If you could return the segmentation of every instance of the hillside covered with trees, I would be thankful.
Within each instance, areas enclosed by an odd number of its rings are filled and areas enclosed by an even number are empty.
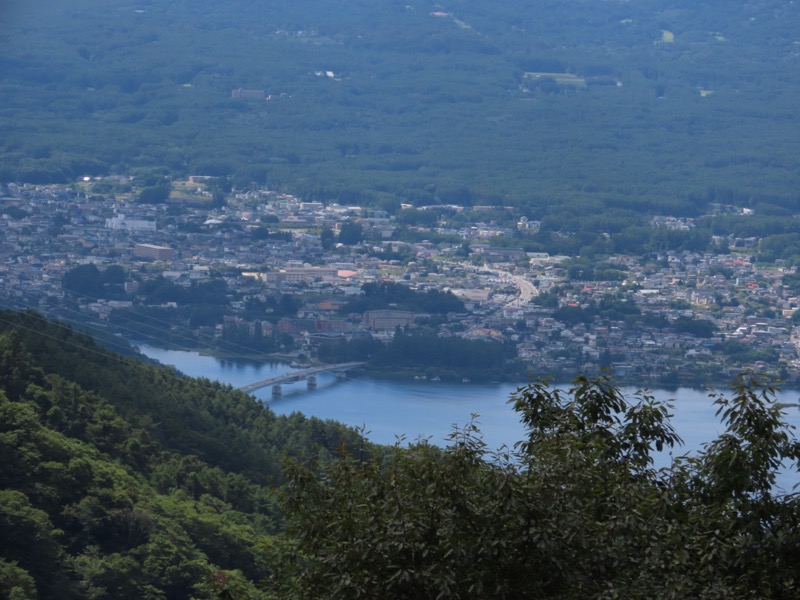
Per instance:
[[[210,381],[185,378],[166,367],[155,367],[108,353],[84,336],[35,315],[3,312],[0,317],[0,597],[9,598],[236,598],[263,597],[256,584],[271,577],[284,517],[277,501],[277,491],[284,483],[281,461],[291,454],[306,460],[337,452],[341,447],[362,447],[361,438],[344,426],[300,416],[278,417],[251,397]]]
[[[800,6],[780,0],[687,2],[683,0],[624,2],[553,1],[488,3],[468,0],[450,3],[298,0],[294,2],[148,0],[136,3],[100,0],[48,1],[3,6],[0,33],[0,181],[67,182],[86,175],[133,174],[151,189],[163,189],[163,177],[179,174],[230,176],[239,188],[258,181],[312,200],[379,205],[395,210],[400,204],[487,204],[502,201],[522,206],[532,220],[548,216],[565,221],[604,214],[605,232],[618,218],[641,212],[691,217],[711,202],[780,205],[797,198],[798,173],[796,101],[800,85],[797,35]]]
[[[775,487],[779,469],[797,473],[800,445],[784,423],[772,389],[757,379],[743,379],[731,397],[716,398],[725,432],[695,455],[681,456],[679,439],[669,423],[669,408],[642,393],[627,399],[606,380],[577,379],[570,390],[557,390],[537,382],[515,393],[510,400],[527,432],[513,448],[487,449],[474,423],[454,431],[445,449],[420,441],[385,449],[368,445],[357,433],[336,424],[295,415],[279,418],[253,398],[206,380],[192,379],[103,351],[88,338],[32,313],[3,312],[0,316],[0,590],[3,598],[612,598],[796,598],[800,510],[795,493]],[[673,464],[659,470],[652,465],[654,452],[673,451]]]

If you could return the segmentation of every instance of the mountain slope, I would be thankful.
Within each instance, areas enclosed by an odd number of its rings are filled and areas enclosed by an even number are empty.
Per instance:
[[[299,416],[279,418],[251,398],[209,381],[187,379],[165,368],[155,368],[102,351],[84,336],[30,314],[2,313],[0,321],[0,572],[0,589],[29,591],[34,584],[41,598],[159,598],[216,597],[227,590],[239,597],[263,597],[255,583],[269,576],[282,519],[273,492],[281,479],[280,459],[283,455],[310,456],[359,442],[355,433],[337,425]]]

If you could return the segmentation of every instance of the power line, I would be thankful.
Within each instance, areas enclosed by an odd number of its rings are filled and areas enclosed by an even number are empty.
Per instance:
[[[58,306],[60,313],[66,312],[76,315],[69,321],[89,329],[93,328],[90,323],[95,322],[100,324],[99,330],[105,333],[112,333],[109,327],[128,332],[133,337],[143,336],[155,340],[156,344],[160,343],[188,351],[193,351],[197,349],[198,338],[214,346],[218,345],[217,338],[201,333],[196,338],[194,331],[185,327],[122,307],[112,309],[129,313],[136,318],[127,318],[128,322],[147,329],[135,329],[119,323],[107,323],[94,315],[89,311],[83,311],[72,309],[65,305]],[[241,350],[242,354],[250,356],[264,354],[253,348],[229,340],[223,340],[224,345]],[[39,298],[31,294],[27,294],[27,302],[38,304]],[[161,326],[143,322],[137,318],[150,319],[157,322]],[[100,299],[76,292],[77,295],[93,301]],[[165,327],[169,328],[170,334],[169,338],[163,335]],[[57,318],[64,316],[51,311],[50,315]],[[14,308],[28,308],[30,305],[22,304]],[[47,313],[39,304],[38,310]],[[181,334],[180,330],[185,331],[192,335]],[[19,295],[25,296],[25,292],[15,292]]]
[[[66,340],[26,326],[22,324],[0,317],[0,321],[16,329],[24,330],[39,336],[53,340],[59,343],[74,347],[86,352],[96,354],[105,358],[115,360],[121,363],[125,363],[129,360],[122,356],[108,351],[97,350],[90,347]],[[24,315],[44,321],[46,323],[61,327],[74,334],[75,331],[61,324],[43,318],[32,312],[25,312]],[[137,364],[132,363],[135,367]]]
[[[7,304],[3,306],[6,310],[17,311],[28,311],[26,314],[47,323],[73,331],[70,327],[64,326],[55,314],[48,318],[40,316],[28,306],[17,303],[15,304]],[[75,325],[85,330],[94,330],[97,334],[101,333],[106,334],[111,333],[106,329],[101,329],[80,321],[70,321],[68,322]],[[129,353],[132,347],[117,343],[112,340],[107,338],[103,338],[102,343],[109,346],[113,346],[125,353]]]
[[[197,337],[204,339],[210,343],[217,344],[217,338],[198,332],[186,327],[124,307],[119,307],[114,309],[115,311],[129,313],[141,318],[151,320],[163,326],[169,327],[172,335],[190,342],[193,344],[197,341]],[[224,340],[225,344],[231,347],[240,349],[246,354],[262,354],[254,348],[235,342]],[[69,293],[82,297],[95,302],[101,299],[85,294],[70,290]],[[133,322],[144,327],[160,331],[157,325],[153,325],[132,319]],[[130,329],[120,325],[114,325],[133,333],[141,335],[141,333]],[[184,330],[188,335],[175,334],[175,330]],[[190,345],[186,349],[194,349]]]
[[[87,332],[93,332],[99,336],[103,336],[101,340],[104,344],[111,345],[125,352],[130,352],[131,348],[129,345],[124,345],[115,343],[106,336],[113,333],[105,322],[90,313],[81,312],[62,305],[59,308],[59,313],[52,311],[49,312],[39,305],[36,310],[48,316],[50,320],[58,322],[65,321],[63,312],[73,313],[79,315],[66,321]],[[11,304],[11,308],[15,310],[25,310],[30,309],[30,305],[18,302]],[[134,330],[123,327],[118,328],[134,333],[138,333]],[[187,351],[192,348],[186,347]],[[178,343],[173,345],[180,346]]]
[[[159,363],[158,367],[151,365],[147,365],[137,358],[127,358],[107,350],[95,349],[88,346],[57,337],[17,322],[0,317],[0,323],[4,323],[15,329],[23,330],[40,337],[52,340],[58,343],[73,347],[85,352],[89,353],[126,365],[131,368],[140,370],[144,373],[153,368],[159,368],[160,372],[168,377],[172,377],[179,382],[183,382],[187,379],[193,379],[195,383],[204,387],[209,391],[217,391],[213,385],[207,385],[203,378],[191,377],[179,372],[175,367]],[[60,323],[44,318],[31,311],[25,311],[24,316],[33,318],[50,325],[64,329],[74,335],[76,331]],[[217,381],[217,385],[224,387],[233,387],[228,384]],[[264,407],[265,403],[250,395],[258,403]]]

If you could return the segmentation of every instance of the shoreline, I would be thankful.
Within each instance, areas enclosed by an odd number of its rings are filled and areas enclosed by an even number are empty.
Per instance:
[[[405,368],[400,370],[366,365],[356,371],[373,378],[387,381],[443,383],[468,385],[475,384],[509,384],[524,386],[539,380],[551,382],[572,382],[577,376],[584,375],[590,380],[607,374],[612,384],[620,388],[634,388],[646,391],[654,389],[673,391],[683,388],[699,390],[731,390],[736,382],[736,378],[685,378],[675,381],[665,381],[654,378],[646,378],[616,375],[612,372],[587,374],[578,372],[567,374],[563,372],[533,375],[530,371],[525,375],[516,370],[495,370],[484,372],[468,369]],[[164,350],[187,352],[192,352],[222,361],[262,364],[283,364],[288,367],[299,362],[305,367],[323,365],[317,361],[304,356],[283,353],[250,355],[220,352],[208,347],[190,349],[167,345],[158,347]],[[797,382],[775,382],[767,380],[769,384],[781,390],[800,389]],[[153,347],[157,346],[141,341],[131,343],[135,348],[140,344]]]

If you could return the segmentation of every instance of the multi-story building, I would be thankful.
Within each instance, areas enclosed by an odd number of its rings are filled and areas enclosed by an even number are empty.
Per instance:
[[[398,310],[390,310],[372,310],[364,312],[362,323],[365,328],[375,331],[380,330],[391,330],[397,327],[407,327],[414,323],[415,316],[413,312]]]
[[[151,244],[135,244],[133,251],[133,256],[140,258],[148,258],[156,260],[172,260],[174,256],[174,250],[170,247]]]

